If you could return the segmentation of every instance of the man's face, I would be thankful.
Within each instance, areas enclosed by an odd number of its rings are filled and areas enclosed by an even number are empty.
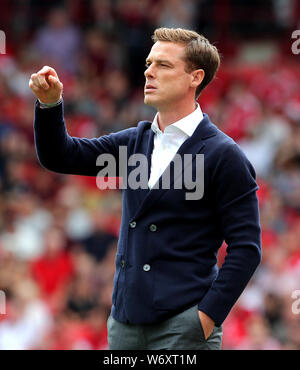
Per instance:
[[[145,72],[146,82],[145,80],[144,97],[144,103],[157,109],[158,111],[167,109],[172,107],[176,107],[177,103],[185,99],[191,88],[191,74],[185,71],[186,63],[183,58],[184,58],[185,46],[179,43],[168,42],[164,41],[157,41],[153,46],[146,60],[147,68]]]

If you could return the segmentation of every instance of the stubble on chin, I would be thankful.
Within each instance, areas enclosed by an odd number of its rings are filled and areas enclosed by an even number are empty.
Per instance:
[[[150,98],[146,96],[144,96],[144,104],[155,108],[155,102]]]

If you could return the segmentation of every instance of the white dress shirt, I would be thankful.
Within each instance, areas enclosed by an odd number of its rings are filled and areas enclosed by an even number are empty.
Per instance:
[[[154,139],[154,146],[152,154],[150,175],[148,183],[148,186],[151,190],[173,158],[184,141],[192,135],[203,118],[203,115],[200,107],[197,102],[197,108],[192,113],[170,125],[165,128],[164,132],[161,131],[158,125],[158,112],[155,116],[151,127],[155,134]]]

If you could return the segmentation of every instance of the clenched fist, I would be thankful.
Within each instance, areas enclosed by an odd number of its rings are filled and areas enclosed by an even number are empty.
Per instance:
[[[39,72],[32,74],[29,82],[29,86],[32,90],[34,94],[42,103],[49,104],[55,103],[59,101],[62,97],[63,85],[60,81],[56,72],[54,69],[48,66],[44,66]]]

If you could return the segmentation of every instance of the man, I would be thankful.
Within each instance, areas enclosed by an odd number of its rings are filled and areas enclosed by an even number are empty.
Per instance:
[[[123,188],[122,222],[117,252],[111,315],[108,320],[109,349],[220,349],[223,322],[250,279],[261,260],[259,213],[254,169],[236,143],[217,128],[201,110],[196,101],[200,93],[213,79],[220,64],[218,51],[208,40],[194,31],[179,29],[160,28],[155,31],[153,38],[154,44],[146,60],[144,103],[156,108],[158,112],[153,122],[141,121],[137,126],[94,139],[82,139],[70,137],[67,133],[63,118],[62,85],[55,71],[49,67],[45,67],[31,78],[29,85],[38,99],[35,112],[35,139],[39,161],[44,167],[57,172],[69,174],[96,175],[100,168],[95,165],[98,156],[108,152],[119,163],[119,147],[126,147],[127,158],[136,154],[143,154],[147,160],[146,166],[148,188]],[[187,197],[188,186],[174,186],[182,183],[177,179],[189,170],[198,171],[197,160],[201,155],[205,157],[201,180],[204,184],[204,191],[201,197],[193,199]],[[170,187],[166,189],[159,186],[164,175],[169,173],[175,157],[188,155],[192,158],[191,162],[170,178]],[[228,245],[226,258],[219,272],[216,264],[218,251],[224,240]],[[130,175],[134,169],[127,164],[126,170]]]

